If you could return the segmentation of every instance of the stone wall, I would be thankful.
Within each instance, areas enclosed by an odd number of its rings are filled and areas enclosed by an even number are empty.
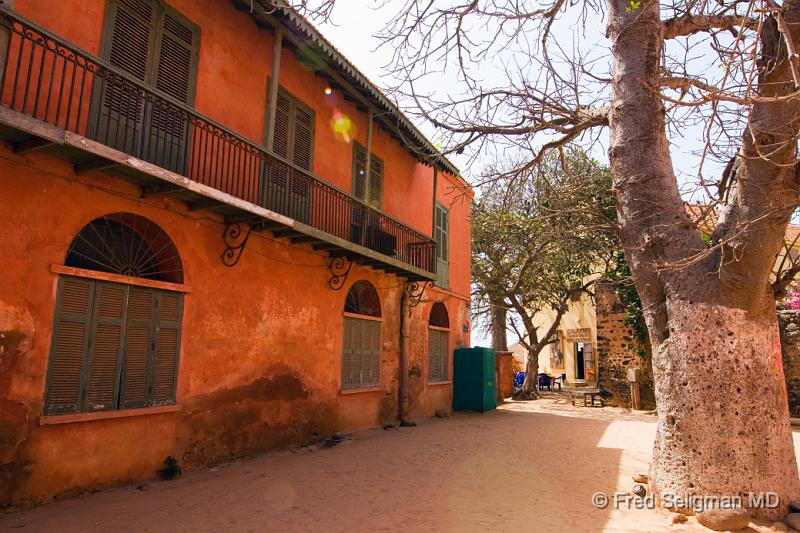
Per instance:
[[[627,379],[627,370],[637,368],[641,370],[642,382],[639,387],[642,409],[655,409],[655,400],[652,375],[649,359],[638,354],[632,328],[624,323],[625,310],[613,290],[613,283],[607,280],[598,280],[595,285],[597,333],[598,385],[603,394],[604,402],[608,405],[626,407],[631,407],[630,386]]]
[[[792,417],[800,417],[800,311],[793,311],[786,310],[778,312],[782,350],[784,372],[787,386],[788,398],[790,413]]]

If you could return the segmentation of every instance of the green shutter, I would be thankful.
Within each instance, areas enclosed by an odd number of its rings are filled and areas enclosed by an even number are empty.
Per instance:
[[[111,0],[109,3],[101,55],[114,66],[144,83],[148,83],[152,67],[158,11],[155,3],[151,0]],[[114,148],[136,156],[141,155],[140,139],[144,117],[144,106],[143,95],[131,89],[114,75],[96,77],[92,105],[92,114],[99,117],[90,121],[89,135],[95,139]]]
[[[382,209],[383,187],[383,178],[384,168],[383,161],[373,154],[370,157],[369,196],[369,204],[377,209]]]
[[[153,65],[149,74],[149,84],[175,99],[190,106],[194,103],[200,35],[199,29],[171,8],[162,5],[159,13]],[[189,130],[189,123],[185,114],[170,105],[160,105],[159,101],[154,101],[149,114],[149,130],[146,159],[164,168],[183,174],[185,170],[185,160]]]
[[[357,143],[354,143],[353,152],[353,195],[357,198],[367,203],[366,155],[365,149]]]
[[[430,382],[441,381],[447,381],[449,373],[449,332],[441,330],[429,329],[429,359],[428,378]]]
[[[382,323],[378,321],[370,320],[364,320],[365,324],[365,328],[369,330],[369,342],[368,346],[369,354],[369,377],[366,385],[371,386],[376,386],[380,384],[380,366],[381,354],[380,331]]]
[[[342,369],[342,388],[356,388],[376,386],[380,385],[380,364],[381,352],[380,335],[381,325],[380,321],[348,317],[344,317],[343,324],[344,329],[343,336]]]
[[[123,326],[125,315],[128,287],[122,284],[95,282],[94,306],[90,336],[89,348],[84,363],[84,395],[83,410],[88,411],[108,410],[117,408],[120,370],[122,355]]]
[[[109,3],[108,24],[104,45],[104,56],[113,65],[143,82],[147,82],[151,71],[152,52],[155,34],[155,24],[157,16],[157,10],[153,0],[113,0]]]
[[[382,209],[383,183],[384,166],[383,161],[373,154],[370,155],[370,175],[367,179],[366,172],[366,149],[357,143],[354,143],[353,156],[353,195],[376,209]]]
[[[157,291],[157,318],[154,345],[155,345],[152,384],[152,405],[171,404],[175,402],[182,316],[183,312],[183,294],[165,291]]]
[[[56,307],[48,370],[45,404],[44,414],[72,413],[80,410],[82,365],[88,342],[92,302],[94,293],[94,284],[86,280],[69,277],[60,277],[58,283]]]
[[[183,294],[115,283],[85,280],[80,278],[62,277],[59,282],[44,409],[45,414],[54,414],[132,408],[174,403],[177,378],[183,308]]]
[[[200,36],[199,28],[177,12],[171,8],[164,6],[159,18],[156,47],[155,61],[150,75],[151,85],[179,101],[188,105],[193,105],[195,95]]]
[[[292,156],[293,163],[304,170],[313,171],[313,158],[315,123],[315,114],[313,110],[295,99],[294,104]]]
[[[131,287],[130,291],[127,316],[127,324],[125,348],[125,360],[123,377],[122,408],[134,408],[148,406],[149,392],[149,381],[151,361],[152,332],[154,328],[155,304],[155,292],[149,288]]]
[[[443,288],[449,288],[449,211],[437,203],[435,207],[435,216],[434,239],[436,243],[436,270],[437,278],[436,285]]]

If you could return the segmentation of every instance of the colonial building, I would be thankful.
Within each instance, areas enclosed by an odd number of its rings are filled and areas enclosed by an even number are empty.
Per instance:
[[[169,455],[183,467],[212,463],[351,430],[426,416],[451,405],[452,350],[469,344],[470,190],[457,171],[372,83],[296,12],[258,0],[2,0],[0,4],[0,193],[3,209],[0,240],[0,503],[40,503],[58,494],[153,477]]]

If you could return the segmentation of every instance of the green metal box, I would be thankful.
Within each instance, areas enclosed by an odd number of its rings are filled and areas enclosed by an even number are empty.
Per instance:
[[[494,349],[478,347],[479,348],[464,348],[455,350],[454,355],[453,386],[453,410],[486,411],[496,408],[496,376],[495,353]]]

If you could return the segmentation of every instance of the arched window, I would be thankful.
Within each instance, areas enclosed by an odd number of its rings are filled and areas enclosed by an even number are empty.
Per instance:
[[[380,385],[380,376],[381,344],[380,340],[381,326],[381,303],[376,288],[367,281],[359,281],[352,286],[348,293],[345,301],[343,323],[342,382],[342,389],[366,388]]]
[[[65,262],[67,266],[175,283],[183,283],[183,270],[179,254],[171,239],[158,225],[143,217],[129,213],[115,213],[95,219],[84,227],[72,241]]]
[[[444,304],[440,302],[435,302],[432,307],[429,318],[429,336],[428,381],[434,382],[449,381],[449,340],[450,336],[449,325],[449,318],[447,310]]]
[[[63,275],[59,277],[44,410],[46,415],[147,407],[174,403],[180,342],[183,305],[183,292],[152,287],[154,281],[183,282],[182,261],[171,239],[153,222],[129,213],[116,213],[96,219],[83,228],[74,239],[65,260],[67,266],[147,279],[146,283],[131,279],[124,282],[111,282],[89,275]]]
[[[345,312],[375,317],[381,317],[381,304],[379,296],[374,286],[367,281],[362,280],[355,283],[348,292],[345,302]]]

